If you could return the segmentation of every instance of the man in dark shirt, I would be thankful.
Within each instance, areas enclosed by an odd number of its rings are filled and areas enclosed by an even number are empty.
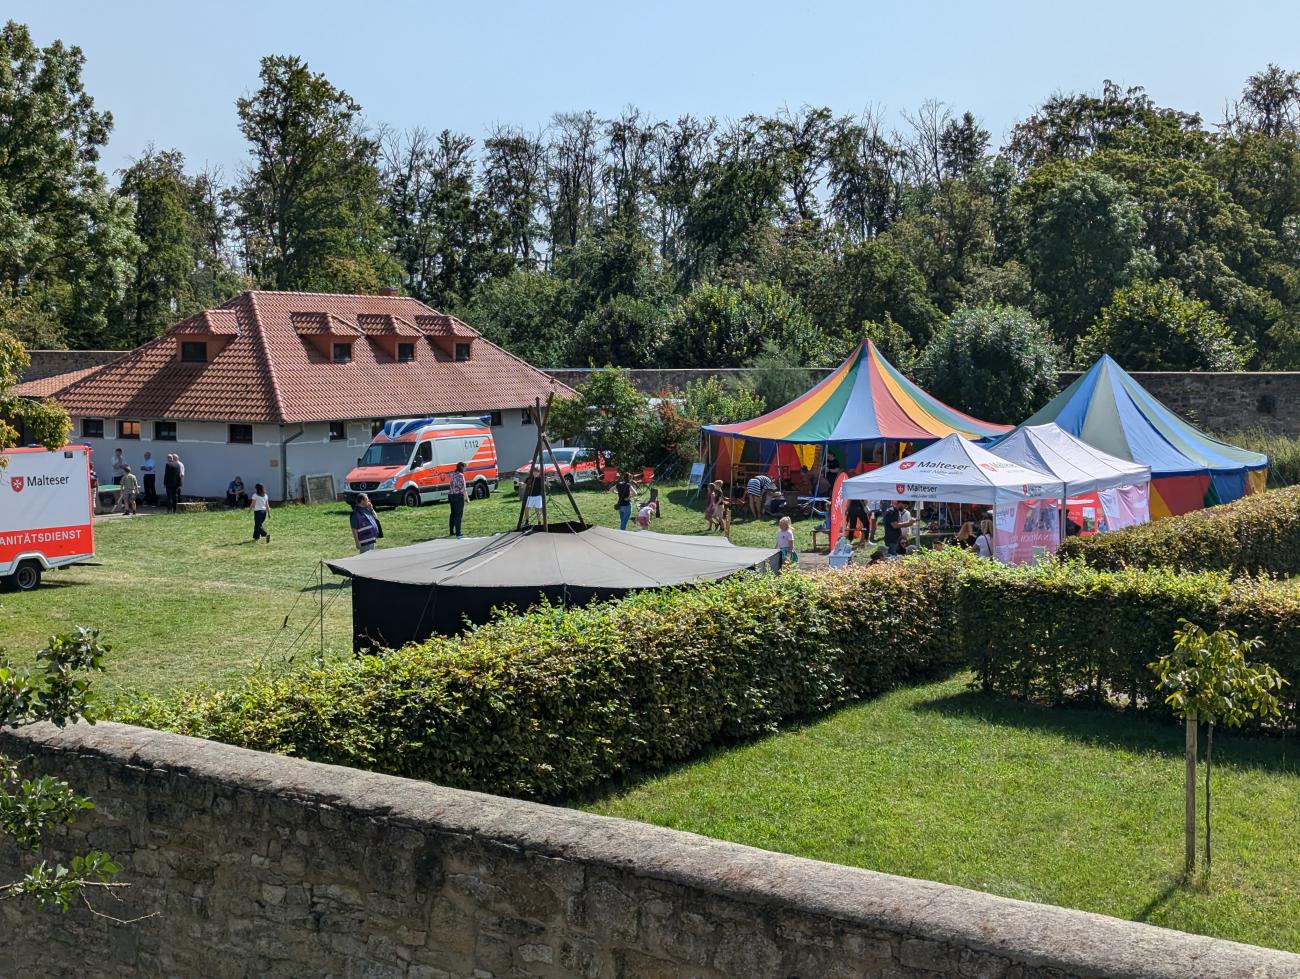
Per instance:
[[[884,530],[884,540],[887,550],[891,553],[897,553],[904,529],[915,524],[916,520],[912,518],[901,501],[892,501],[883,516]]]
[[[632,498],[634,493],[630,477],[627,472],[622,472],[613,489],[617,494],[617,500],[615,508],[619,515],[620,523],[620,530],[626,530],[631,515],[632,505]]]

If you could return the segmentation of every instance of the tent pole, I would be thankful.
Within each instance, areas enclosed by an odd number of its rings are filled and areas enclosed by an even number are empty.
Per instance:
[[[585,523],[568,483],[563,477],[548,437],[546,436],[544,426],[539,426],[539,438],[551,460],[558,482],[562,486],[573,509],[580,522]],[[548,419],[553,394],[550,394],[547,401],[544,419]]]
[[[525,526],[525,519],[529,486],[532,474],[532,468],[539,465],[541,454],[541,427],[538,423],[538,417],[540,413],[540,399],[535,399],[535,406],[527,408],[537,428],[538,435],[527,479],[524,486],[516,529],[518,531],[523,530]],[[543,491],[543,503],[545,503],[545,495]]]

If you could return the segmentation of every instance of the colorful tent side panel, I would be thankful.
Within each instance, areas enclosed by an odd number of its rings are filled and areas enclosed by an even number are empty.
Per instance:
[[[1152,520],[1171,516],[1177,516],[1204,508],[1207,504],[1207,495],[1211,490],[1211,478],[1207,475],[1178,476],[1153,479],[1150,485],[1150,509]]]

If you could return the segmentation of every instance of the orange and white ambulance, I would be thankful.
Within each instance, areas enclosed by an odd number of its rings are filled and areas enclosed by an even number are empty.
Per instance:
[[[350,502],[362,493],[367,494],[373,504],[418,506],[422,503],[446,499],[451,476],[458,462],[466,462],[465,475],[468,495],[476,499],[486,498],[498,485],[497,458],[490,425],[479,418],[425,418],[388,420],[358,460],[358,466],[347,475],[344,495]]]
[[[93,518],[90,473],[90,450],[84,446],[69,446],[53,452],[40,447],[4,450],[5,467],[0,470],[0,585],[25,591],[37,588],[43,572],[94,557]]]

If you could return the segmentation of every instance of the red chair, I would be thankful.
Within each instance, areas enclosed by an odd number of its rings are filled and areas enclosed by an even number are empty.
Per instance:
[[[655,469],[648,467],[643,467],[641,475],[642,477],[641,482],[644,486],[654,481]]]

